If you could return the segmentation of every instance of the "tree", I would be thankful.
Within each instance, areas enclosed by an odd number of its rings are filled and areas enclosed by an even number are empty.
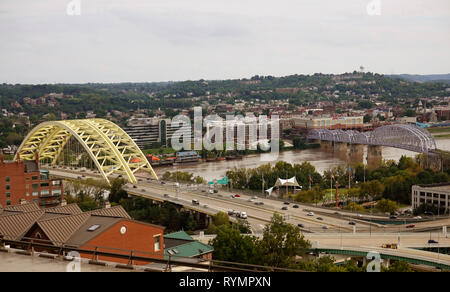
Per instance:
[[[243,234],[250,234],[251,232],[251,227],[250,223],[246,220],[238,218],[237,219],[237,224],[233,227],[235,227]]]
[[[123,187],[126,183],[126,180],[117,178],[111,181],[111,190],[109,196],[109,201],[112,202],[119,203],[120,200],[128,197],[128,193],[124,190],[123,191]]]
[[[408,263],[403,261],[396,261],[392,263],[386,271],[389,272],[401,273],[410,272],[414,272],[414,271]]]
[[[228,214],[227,214],[223,212],[218,212],[213,218],[214,223],[217,227],[225,225],[228,226],[230,222],[229,223],[229,218]]]
[[[368,196],[373,199],[377,199],[381,197],[384,191],[384,185],[380,182],[377,180],[373,180],[365,183],[362,183],[360,187],[360,194],[364,197]]]
[[[319,186],[316,186],[312,188],[312,189],[299,192],[295,197],[295,201],[296,201],[304,203],[316,203],[320,201],[324,198],[325,195],[323,190],[321,190]]]
[[[398,206],[396,202],[386,199],[382,199],[377,203],[376,208],[380,211],[386,213],[393,213],[397,211],[398,210]]]
[[[372,116],[368,114],[366,114],[363,119],[363,122],[366,123],[370,123],[372,119]]]
[[[282,267],[286,268],[295,266],[295,256],[304,254],[306,250],[311,247],[309,241],[305,240],[299,228],[284,221],[283,217],[279,214],[275,213],[271,220],[270,224],[266,225],[263,233],[263,237],[259,243],[259,254],[261,257],[262,264],[269,266]]]
[[[257,239],[252,236],[243,235],[236,229],[226,225],[221,225],[217,230],[217,236],[208,243],[214,248],[213,258],[217,260],[225,261],[238,262],[250,264],[254,264],[258,262],[260,258],[257,248]]]
[[[354,212],[361,212],[361,213],[365,211],[364,207],[360,205],[355,202],[350,202],[345,208],[346,210],[350,210]]]

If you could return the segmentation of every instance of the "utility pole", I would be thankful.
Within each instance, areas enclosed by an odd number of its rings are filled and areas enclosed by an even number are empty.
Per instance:
[[[363,170],[364,176],[364,184],[366,181],[366,164],[363,164],[364,172]]]
[[[336,197],[335,195],[336,203],[336,208],[338,208],[339,207],[338,200],[339,202],[338,197],[338,184],[336,181]]]
[[[265,183],[264,178],[264,174],[262,171],[262,197],[264,197],[264,187]]]

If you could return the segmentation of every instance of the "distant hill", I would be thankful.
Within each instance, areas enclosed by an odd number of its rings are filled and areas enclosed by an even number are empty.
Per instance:
[[[405,74],[402,74],[398,75],[385,75],[388,77],[398,79],[402,79],[413,82],[422,82],[420,83],[427,82],[440,82],[450,84],[450,74],[443,74],[423,75],[415,75]]]

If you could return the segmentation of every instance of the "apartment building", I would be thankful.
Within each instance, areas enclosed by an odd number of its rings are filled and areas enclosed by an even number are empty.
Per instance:
[[[159,144],[163,147],[171,147],[171,139],[175,132],[180,131],[184,131],[186,135],[192,135],[191,129],[183,129],[181,125],[176,125],[171,123],[173,122],[169,119],[154,118],[142,117],[132,117],[128,122],[128,126],[124,128],[127,133],[135,142],[141,149],[152,147],[152,145]]]
[[[296,128],[315,129],[328,129],[332,130],[337,129],[362,129],[364,126],[364,116],[355,116],[345,117],[347,116],[338,117],[324,116],[320,117],[306,116],[308,117],[298,116],[293,116],[293,123]]]
[[[62,203],[64,190],[63,185],[61,180],[51,179],[48,171],[39,168],[39,161],[27,161],[5,162],[2,154],[0,154],[0,205],[5,206],[21,204],[25,202],[33,202],[43,207],[51,207]]]

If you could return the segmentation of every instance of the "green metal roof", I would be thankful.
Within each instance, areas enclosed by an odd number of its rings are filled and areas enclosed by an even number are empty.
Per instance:
[[[182,257],[189,257],[189,258],[198,256],[203,254],[208,253],[213,251],[213,248],[210,246],[197,241],[193,241],[178,246],[172,247],[168,249],[165,249],[165,259],[169,259],[170,254],[175,260],[177,256]],[[169,249],[173,253],[172,256],[169,252]]]
[[[185,232],[183,231],[180,231],[176,232],[164,235],[164,238],[168,238],[177,239],[193,241],[194,239]]]

